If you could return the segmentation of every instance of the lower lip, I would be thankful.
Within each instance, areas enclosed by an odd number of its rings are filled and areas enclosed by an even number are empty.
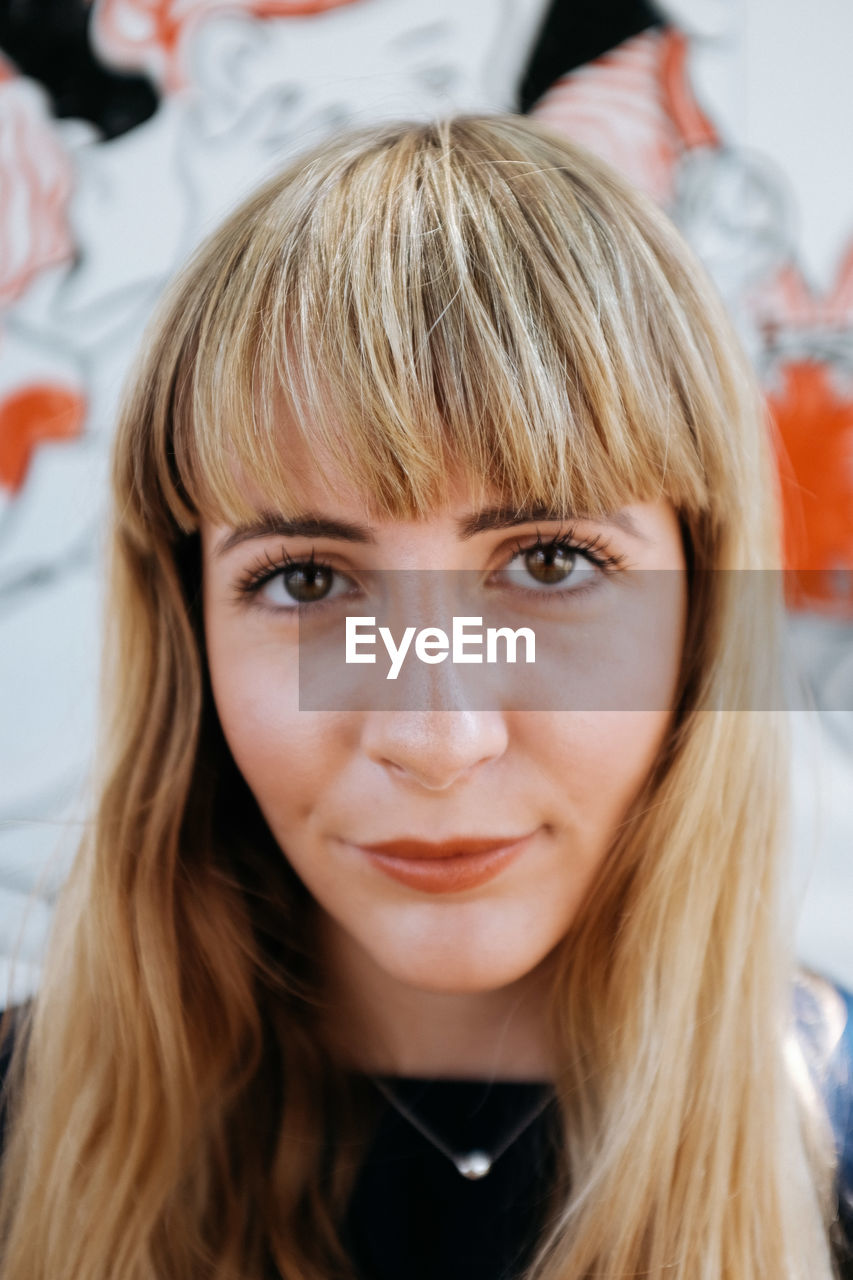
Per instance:
[[[513,843],[484,853],[454,855],[443,858],[421,859],[406,859],[378,853],[356,846],[375,867],[391,878],[408,887],[430,894],[454,893],[478,887],[494,878],[522,852],[532,838],[532,833]]]

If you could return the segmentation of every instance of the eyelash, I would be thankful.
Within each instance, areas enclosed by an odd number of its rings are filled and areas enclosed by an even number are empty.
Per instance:
[[[237,581],[234,590],[235,601],[259,608],[278,608],[261,605],[257,597],[261,588],[279,574],[295,568],[325,570],[333,574],[338,572],[331,564],[321,558],[316,558],[313,548],[309,557],[292,557],[283,546],[277,560],[266,553],[251,565]],[[543,539],[539,534],[533,542],[519,540],[513,544],[514,553],[509,561],[526,552],[538,550],[580,553],[606,576],[623,568],[627,562],[625,557],[608,549],[606,542],[599,536],[585,538],[577,536],[572,528],[559,531],[553,538]],[[513,589],[547,603],[555,598],[560,599],[566,596],[579,597],[596,587],[597,581],[590,581],[578,587],[557,589],[551,592],[519,587]],[[300,605],[315,610],[338,602],[341,596],[314,602],[295,602],[283,611],[295,613]]]

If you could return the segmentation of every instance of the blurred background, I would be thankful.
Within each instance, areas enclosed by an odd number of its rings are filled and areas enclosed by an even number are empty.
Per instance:
[[[348,124],[389,117],[425,117],[461,110],[530,112],[603,155],[664,206],[699,252],[729,307],[766,390],[785,502],[789,633],[817,709],[793,712],[796,942],[802,960],[853,988],[853,129],[853,6],[846,0],[564,0],[143,0],[0,0],[0,1004],[23,998],[38,986],[40,957],[55,902],[87,814],[87,778],[94,741],[102,598],[102,560],[108,450],[121,382],[152,307],[169,276],[226,211],[290,156]]]

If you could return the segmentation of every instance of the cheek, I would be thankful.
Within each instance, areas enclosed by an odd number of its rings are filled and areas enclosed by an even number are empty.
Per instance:
[[[272,828],[279,834],[285,815],[296,819],[311,809],[336,772],[338,764],[336,752],[342,748],[343,735],[335,732],[334,717],[299,712],[296,676],[278,652],[232,643],[227,635],[213,635],[208,642],[208,659],[214,699],[225,739],[237,765]]]
[[[616,828],[644,782],[658,755],[667,736],[671,713],[662,711],[601,711],[597,712],[553,714],[547,735],[549,756],[553,761],[550,771],[554,787],[569,808],[569,819],[584,838],[584,845],[590,858],[598,857],[615,834]]]

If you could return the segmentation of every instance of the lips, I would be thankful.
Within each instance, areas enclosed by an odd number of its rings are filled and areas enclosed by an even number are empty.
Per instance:
[[[425,841],[410,837],[371,844],[364,844],[359,847],[370,852],[408,860],[441,859],[464,855],[484,854],[514,844],[523,839],[525,835],[510,835],[502,837],[454,837],[442,842]]]
[[[531,832],[520,837],[497,838],[475,837],[458,837],[445,842],[427,842],[408,838],[371,845],[351,845],[376,868],[387,876],[411,889],[430,894],[448,894],[476,888],[495,878],[527,848],[535,833]]]

